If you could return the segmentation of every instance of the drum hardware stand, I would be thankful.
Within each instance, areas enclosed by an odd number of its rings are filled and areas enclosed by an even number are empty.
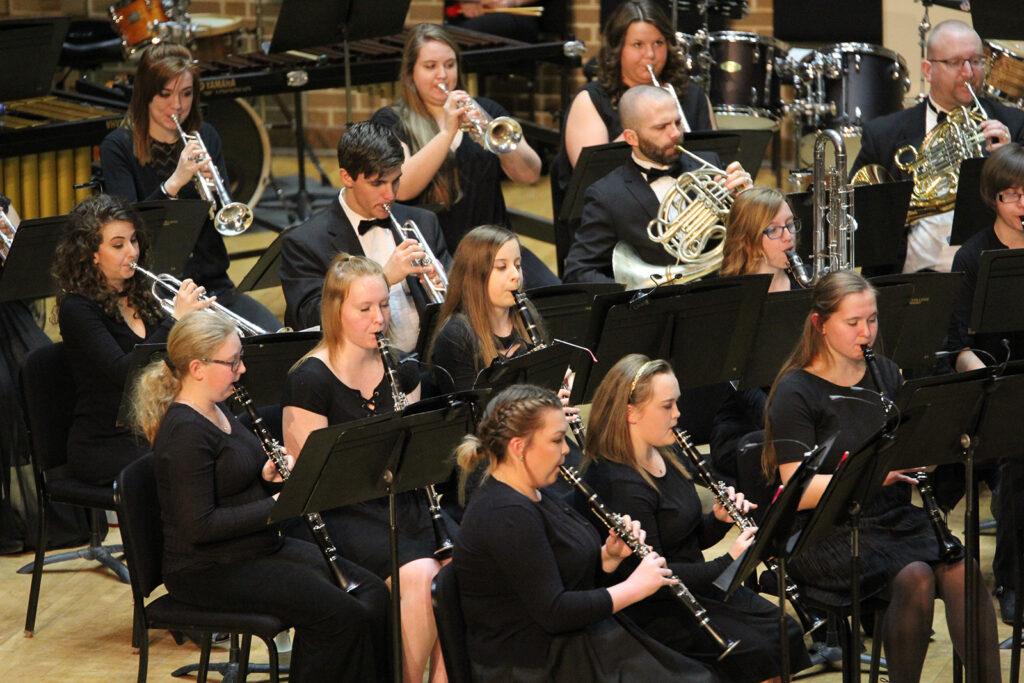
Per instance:
[[[932,3],[928,0],[922,0],[923,10],[923,16],[918,26],[920,55],[923,62],[926,57],[926,40],[928,32],[931,30],[932,26],[930,22],[929,9]],[[925,79],[923,69],[919,76],[919,93],[917,97],[918,102],[922,101],[928,97],[925,91]]]

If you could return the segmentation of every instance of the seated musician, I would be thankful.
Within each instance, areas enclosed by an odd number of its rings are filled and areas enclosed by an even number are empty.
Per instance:
[[[679,174],[699,168],[701,164],[676,149],[683,139],[675,100],[665,90],[647,85],[636,85],[622,96],[619,107],[624,128],[623,137],[632,148],[631,159],[587,189],[581,225],[575,235],[567,257],[565,276],[566,282],[613,282],[612,253],[618,241],[626,241],[647,264],[672,265],[676,260],[647,236],[647,223],[657,215],[659,206]],[[750,178],[737,161],[726,167],[725,187],[734,194],[753,185]],[[700,153],[700,157],[717,166],[717,155]]]
[[[542,24],[540,16],[516,11],[522,9],[551,9],[554,5],[564,3],[568,0],[476,0],[458,1],[445,0],[445,23],[462,28],[525,42],[536,42]]]
[[[901,383],[900,369],[889,359],[877,357],[879,384],[867,367],[861,345],[873,345],[879,328],[875,289],[853,270],[839,270],[828,274],[815,285],[812,304],[801,337],[777,377],[768,399],[763,464],[767,480],[787,484],[810,447],[836,435],[831,451],[799,504],[802,511],[816,507],[844,453],[853,454],[883,426],[885,416],[879,392],[893,396]],[[911,478],[906,471],[889,471],[879,492],[862,507],[859,538],[860,598],[882,598],[888,603],[881,633],[891,682],[896,683],[919,681],[928,646],[936,596],[943,600],[950,637],[959,656],[965,659],[965,562],[955,552],[956,542],[950,537],[952,556],[945,560],[927,512],[911,503]],[[851,530],[848,523],[788,563],[804,594],[820,602],[839,606],[850,605]],[[976,564],[968,569],[978,573],[978,630],[980,681],[1000,681],[1000,668],[994,611]],[[809,515],[798,515],[796,527],[801,528]]]
[[[331,264],[324,279],[321,311],[323,340],[289,372],[282,400],[284,441],[290,453],[300,454],[309,434],[316,429],[393,412],[397,403],[374,335],[388,332],[390,321],[388,281],[380,265],[366,257],[339,254]],[[433,555],[438,546],[423,491],[410,491],[397,496],[404,671],[407,683],[422,681],[430,659],[430,681],[446,680],[430,598],[430,583],[441,566]],[[323,517],[341,554],[390,582],[391,566],[387,499],[382,498],[323,512]],[[419,376],[415,366],[403,364],[399,373],[400,388],[410,403],[419,400]]]
[[[388,218],[389,210],[400,225],[411,220],[416,224],[434,255],[444,268],[451,261],[436,217],[431,212],[394,203],[403,171],[404,155],[398,138],[387,128],[372,122],[360,122],[348,128],[338,142],[339,175],[344,186],[335,202],[303,224],[285,234],[281,250],[280,276],[286,301],[286,322],[298,330],[320,324],[322,287],[330,264],[339,253],[365,255],[381,265],[389,282],[391,311],[397,336],[393,340],[399,348],[410,352],[416,343],[419,327],[419,311],[431,300],[420,278],[433,275],[435,265],[421,266],[416,264],[426,255],[423,246],[407,235],[399,235]]]
[[[960,106],[975,110],[974,100],[966,84],[973,88],[985,110],[980,128],[986,139],[985,151],[990,152],[1011,141],[1024,143],[1024,113],[981,96],[985,78],[986,57],[981,39],[969,25],[957,20],[943,21],[932,29],[927,42],[927,58],[922,61],[922,72],[930,85],[929,98],[911,108],[875,119],[864,126],[861,150],[850,169],[852,173],[869,164],[880,164],[897,180],[910,177],[897,167],[894,157],[900,148],[910,144],[919,149],[926,134],[946,119],[946,114]],[[949,271],[956,248],[951,245],[952,211],[921,219],[909,227],[903,272],[926,270]],[[893,255],[894,263],[901,260],[898,255]]]
[[[411,29],[406,40],[400,71],[402,98],[391,106],[379,109],[371,120],[393,129],[401,140],[407,156],[403,169],[403,182],[396,192],[398,200],[436,210],[448,246],[454,250],[463,236],[475,226],[489,224],[511,227],[501,186],[502,179],[506,177],[517,183],[532,184],[538,180],[541,169],[540,158],[524,138],[509,152],[493,154],[473,140],[462,128],[474,113],[462,83],[459,60],[459,46],[443,28],[434,24],[419,24]],[[531,252],[523,251],[527,284],[530,288],[559,283],[551,271]],[[492,118],[510,115],[502,106],[487,98],[476,98],[477,104]]]
[[[456,454],[464,476],[486,467],[485,479],[469,500],[453,562],[467,627],[468,647],[474,681],[717,681],[702,665],[658,643],[616,614],[671,583],[664,558],[651,551],[624,580],[616,582],[612,575],[631,550],[611,533],[604,540],[576,510],[541,491],[554,482],[568,449],[565,438],[567,427],[560,400],[553,392],[528,385],[515,385],[500,392],[488,405],[474,434],[465,437]],[[644,532],[626,516],[622,524],[643,542]]]
[[[192,182],[197,173],[210,178],[209,163],[215,164],[227,188],[230,184],[219,136],[214,128],[202,120],[198,89],[199,70],[187,48],[163,41],[145,50],[139,62],[133,85],[132,98],[122,126],[107,135],[100,147],[100,156],[105,192],[132,202],[201,197]],[[243,318],[268,331],[276,331],[281,325],[275,316],[261,304],[247,295],[238,293],[227,272],[230,262],[223,238],[216,230],[211,219],[204,223],[183,274],[206,288],[209,293],[218,297],[218,302]],[[176,116],[185,133],[198,135],[210,157],[203,156],[199,140],[183,141],[171,116]]]
[[[734,522],[720,500],[710,513],[703,514],[695,486],[677,452],[673,433],[678,417],[679,384],[668,362],[633,353],[619,360],[604,377],[595,394],[586,437],[584,476],[608,507],[639,522],[647,535],[646,542],[667,559],[670,568],[705,607],[715,629],[724,637],[741,642],[724,660],[717,661],[722,652],[670,595],[661,592],[627,608],[626,614],[656,640],[705,663],[723,678],[736,683],[778,679],[781,669],[777,607],[745,587],[727,601],[712,582],[752,544],[756,526],[743,530],[724,555],[706,560],[702,552],[722,539]],[[810,665],[799,624],[791,618],[788,622],[790,658],[794,672]],[[749,517],[750,504],[730,487],[727,492],[737,510]]]
[[[360,586],[350,594],[339,588],[320,550],[311,543],[282,536],[276,525],[267,526],[267,518],[278,496],[280,475],[254,434],[243,426],[220,404],[232,394],[233,385],[245,371],[240,341],[234,325],[223,317],[203,311],[185,315],[169,334],[167,360],[154,361],[140,376],[135,397],[136,421],[155,451],[155,469],[163,526],[164,543],[162,575],[171,597],[203,608],[268,612],[297,630],[290,663],[290,681],[382,681],[387,671],[387,593],[382,581],[347,559],[339,559],[343,575]]]
[[[963,272],[963,283],[947,336],[947,348],[956,353],[956,369],[962,371],[984,367],[985,363],[997,364],[1007,360],[1019,360],[1024,354],[1024,332],[976,334],[969,328],[978,276],[980,257],[984,251],[1024,248],[1024,147],[1016,143],[1011,143],[992,153],[983,166],[980,188],[983,199],[996,213],[995,224],[983,228],[966,241],[956,254],[953,261],[953,272]],[[1009,457],[999,462],[1000,481],[996,494],[997,534],[993,570],[1002,621],[1011,624],[1015,602],[1015,555],[1019,556],[1015,539],[1024,518],[1024,510],[1019,509],[1019,493],[1024,485],[1024,466],[1019,458]],[[1009,357],[1003,340],[1009,341]]]
[[[167,317],[151,293],[151,282],[130,266],[136,262],[146,267],[150,240],[140,217],[123,198],[99,194],[83,201],[71,212],[69,226],[57,245],[52,273],[58,287],[56,316],[76,387],[75,411],[68,438],[68,463],[75,477],[99,485],[111,484],[122,468],[148,450],[127,428],[117,426],[117,416],[133,350],[136,344],[165,342],[172,325],[185,314],[209,304],[198,299],[205,289],[186,278],[173,300],[173,313]]]

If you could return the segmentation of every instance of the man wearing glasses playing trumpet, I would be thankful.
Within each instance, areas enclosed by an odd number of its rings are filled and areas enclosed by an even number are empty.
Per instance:
[[[989,153],[1012,141],[1024,142],[1024,113],[983,97],[975,100],[984,87],[986,58],[981,38],[969,25],[956,19],[939,23],[929,35],[926,47],[927,58],[922,62],[922,72],[930,85],[928,97],[914,107],[875,119],[864,126],[861,150],[854,163],[850,173],[870,164],[880,164],[897,180],[909,177],[895,162],[896,152],[909,144],[919,149],[927,133],[945,120],[948,113],[963,105],[972,110],[979,102],[983,110],[983,119],[978,126],[985,139],[984,151]],[[957,246],[951,246],[952,210],[936,215],[927,216],[910,225],[908,234],[906,259],[903,263],[903,272],[915,272],[921,270],[949,271]]]
[[[280,274],[286,302],[285,322],[297,330],[320,325],[321,290],[328,267],[338,253],[364,255],[381,264],[390,286],[390,306],[394,332],[391,338],[395,346],[405,351],[413,351],[419,332],[419,312],[433,298],[423,282],[429,277],[435,288],[443,286],[437,272],[451,262],[436,215],[427,210],[400,205],[395,202],[404,156],[400,141],[389,128],[367,121],[349,126],[338,143],[339,174],[344,186],[337,200],[303,224],[286,233],[282,243]],[[404,230],[408,221],[415,223],[427,244],[421,244]],[[427,247],[439,262],[427,262]]]

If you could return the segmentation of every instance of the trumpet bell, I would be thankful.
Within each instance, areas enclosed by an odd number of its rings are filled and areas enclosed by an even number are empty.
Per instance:
[[[244,203],[238,202],[232,202],[221,208],[217,213],[215,219],[215,230],[223,236],[236,236],[248,230],[254,219],[254,215],[252,209]]]
[[[522,129],[520,124],[510,117],[503,116],[493,120],[488,126],[484,139],[486,148],[492,153],[500,155],[514,151],[522,139]]]

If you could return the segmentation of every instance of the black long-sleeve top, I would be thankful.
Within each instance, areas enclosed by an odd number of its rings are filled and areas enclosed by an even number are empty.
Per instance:
[[[270,496],[279,487],[264,480],[261,473],[266,457],[256,437],[226,411],[232,432],[226,433],[186,404],[173,403],[163,420],[153,446],[156,457],[156,472],[164,535],[163,569],[166,574],[267,555],[279,549],[283,540],[275,526],[268,526],[269,513],[275,502]]]
[[[167,199],[159,187],[173,172],[173,165],[170,172],[162,172],[155,162],[142,166],[135,155],[132,133],[128,128],[118,128],[107,134],[100,147],[100,157],[105,191],[109,194],[122,197],[132,202],[150,201]],[[234,287],[227,274],[230,262],[222,236],[216,232],[212,220],[207,220],[200,232],[193,250],[184,268],[184,276],[206,287],[209,292],[218,293]],[[225,187],[231,186],[219,136],[211,124],[203,123],[199,133],[224,182]],[[178,197],[184,199],[198,199],[199,195],[193,183],[188,183],[179,190]],[[174,147],[180,153],[181,145]]]
[[[572,632],[611,616],[613,608],[610,592],[596,586],[602,573],[600,556],[601,540],[591,525],[569,506],[547,495],[536,503],[503,483],[490,478],[474,492],[464,515],[453,560],[468,628],[467,633],[470,658],[477,663],[490,666],[544,667],[552,635]]]
[[[693,593],[712,593],[712,583],[733,561],[728,554],[706,561],[701,550],[712,546],[724,537],[732,525],[717,520],[711,512],[705,514],[693,483],[668,462],[665,476],[651,478],[657,483],[657,490],[648,484],[635,469],[619,463],[603,461],[588,466],[585,477],[609,509],[638,521],[646,533],[646,544],[665,557],[670,568]],[[655,599],[673,600],[669,591],[663,590],[655,594]]]
[[[479,361],[480,349],[477,337],[465,315],[461,313],[455,313],[438,332],[432,344],[429,357],[431,363],[445,371],[435,371],[435,382],[443,389],[447,389],[450,383],[454,383],[453,392],[471,389],[474,385],[477,377],[482,368]],[[494,336],[494,341],[499,352],[510,348],[522,340],[514,329],[511,334],[505,337]],[[526,352],[521,343],[513,356]]]

